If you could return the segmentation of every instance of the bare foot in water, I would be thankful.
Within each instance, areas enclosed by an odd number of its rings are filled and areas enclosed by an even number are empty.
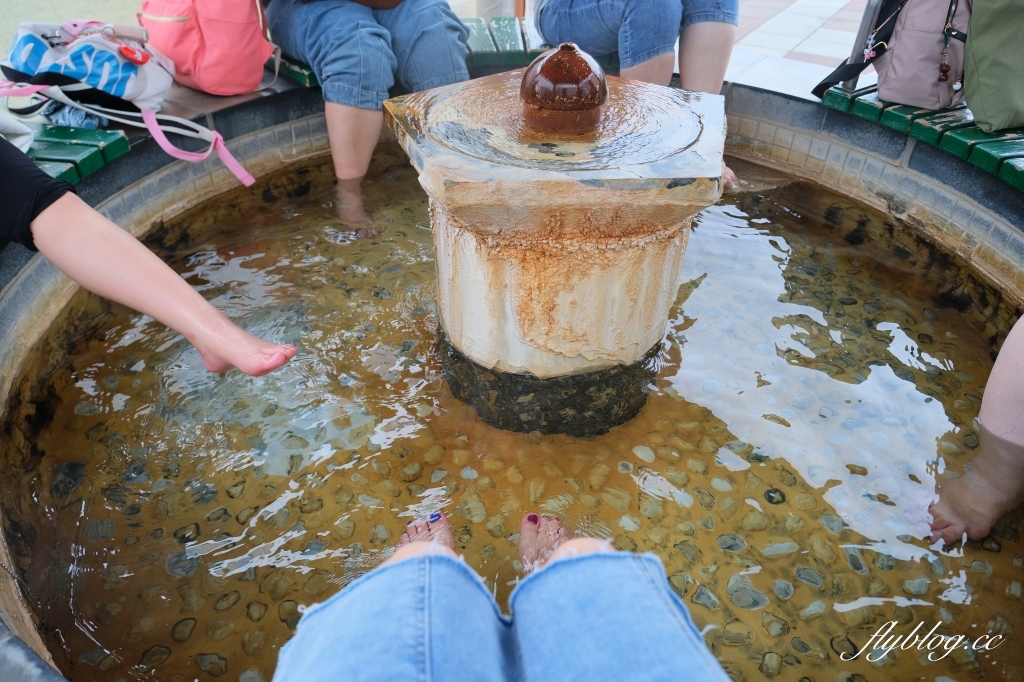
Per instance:
[[[455,543],[454,536],[447,517],[441,512],[435,512],[426,518],[420,518],[409,522],[396,545],[396,552],[381,565],[386,565],[409,557],[431,553],[438,553],[456,556],[454,552]]]
[[[980,424],[980,450],[971,467],[963,476],[949,480],[942,480],[938,486],[939,500],[932,504],[929,510],[933,517],[931,524],[933,541],[941,538],[947,546],[960,540],[965,532],[970,540],[978,540],[987,536],[991,528],[1003,515],[1024,501],[1024,447],[1017,429],[1011,427],[1004,430],[1012,439],[995,433],[987,427],[988,420]],[[985,401],[991,400],[992,392],[986,391]],[[983,414],[990,405],[986,401],[982,407]],[[991,380],[989,386],[998,385],[997,380]]]
[[[208,371],[221,374],[235,367],[249,376],[261,376],[282,366],[296,355],[297,349],[290,344],[273,344],[250,334],[236,325],[220,311],[212,309],[201,319],[196,321],[197,329],[186,336],[199,352]]]
[[[530,513],[522,518],[519,545],[520,559],[526,573],[537,570],[549,562],[565,556],[612,550],[606,541],[583,537],[577,538],[572,530],[563,526],[557,518]]]
[[[932,504],[929,510],[933,517],[931,524],[933,540],[942,539],[945,545],[951,545],[961,541],[965,532],[969,540],[980,540],[987,536],[992,526],[1009,509],[1007,497],[1000,494],[985,477],[972,468],[962,477],[943,481],[939,487],[939,500]]]
[[[735,172],[726,165],[723,164],[722,181],[723,187],[728,187],[732,185],[736,182],[737,178]]]
[[[364,208],[364,199],[361,187],[363,177],[348,179],[337,179],[334,207],[338,218],[342,222],[357,226],[360,225],[371,226],[373,221]]]

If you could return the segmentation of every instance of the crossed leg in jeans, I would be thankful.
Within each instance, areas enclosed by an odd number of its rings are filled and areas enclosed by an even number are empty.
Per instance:
[[[307,610],[294,637],[281,651],[274,682],[357,680],[511,681],[614,680],[632,679],[703,682],[725,682],[729,679],[706,647],[682,602],[669,588],[661,561],[653,555],[613,551],[607,543],[591,538],[577,538],[556,519],[529,514],[521,521],[520,558],[529,574],[512,593],[510,618],[503,615],[481,579],[455,554],[453,533],[444,515],[436,512],[430,518],[411,522],[391,558],[326,601]]]

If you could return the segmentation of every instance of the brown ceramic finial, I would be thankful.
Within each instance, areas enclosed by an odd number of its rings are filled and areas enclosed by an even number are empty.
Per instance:
[[[608,99],[608,90],[604,72],[594,59],[571,42],[567,42],[544,53],[532,62],[524,74],[520,89],[525,121],[528,127],[546,131],[579,134],[592,130],[600,120],[600,106]]]

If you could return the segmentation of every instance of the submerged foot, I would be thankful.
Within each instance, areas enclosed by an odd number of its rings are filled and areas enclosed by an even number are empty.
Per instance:
[[[435,512],[426,518],[420,518],[409,522],[396,545],[396,550],[413,542],[436,542],[451,549],[455,549],[455,542],[453,533],[446,515],[441,512]]]
[[[261,376],[285,364],[296,355],[297,349],[289,344],[275,344],[256,337],[237,326],[221,313],[217,313],[203,320],[198,330],[190,339],[200,354],[207,370],[216,373],[221,373],[236,368],[251,376]]]
[[[928,508],[933,517],[931,527],[933,540],[942,539],[947,546],[961,541],[965,532],[969,540],[980,540],[987,536],[991,528],[1005,512],[1012,508],[1014,501],[974,467],[961,477],[943,481],[939,487],[939,499]]]
[[[519,545],[520,558],[526,573],[536,570],[545,564],[562,544],[574,537],[573,531],[563,526],[559,520],[555,518],[531,513],[522,518]]]
[[[373,221],[364,208],[364,199],[361,188],[362,177],[351,179],[337,179],[334,207],[339,220],[354,226],[371,226]],[[377,232],[370,227],[364,227],[356,231],[357,233],[370,231]],[[374,234],[358,236],[377,236]]]
[[[391,563],[422,554],[433,553],[441,553],[454,556],[455,541],[453,532],[446,515],[441,512],[434,512],[429,517],[416,519],[409,522],[395,547],[395,552],[383,565]]]
[[[732,185],[737,181],[737,177],[734,171],[730,168],[727,165],[723,164],[722,181],[723,187],[728,187]]]

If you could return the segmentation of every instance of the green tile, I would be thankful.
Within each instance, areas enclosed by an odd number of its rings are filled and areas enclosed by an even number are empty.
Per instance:
[[[945,110],[914,119],[910,132],[911,136],[933,145],[939,145],[942,136],[949,131],[974,126],[974,115],[967,107]]]
[[[106,165],[101,151],[96,147],[39,141],[34,141],[29,150],[28,154],[31,158],[41,161],[51,161],[69,163],[73,164],[82,180]]]
[[[500,56],[501,63],[516,67],[525,66],[528,62],[522,31],[518,17],[495,17],[488,20],[489,27]]]
[[[124,131],[118,130],[100,130],[77,128],[63,126],[43,125],[36,130],[35,139],[39,141],[93,146],[100,149],[104,159],[108,163],[127,154],[130,149],[127,137]]]
[[[307,87],[316,87],[319,83],[317,78],[310,66],[301,62],[282,56],[279,69],[279,76],[285,77]],[[273,59],[268,61],[267,65],[272,71],[274,67]]]
[[[986,133],[977,127],[969,127],[948,132],[942,137],[939,147],[964,160],[970,156],[971,147],[977,144],[1024,138],[1021,129],[1016,129],[997,134]]]
[[[885,108],[892,105],[883,101],[878,98],[877,92],[872,92],[854,98],[850,112],[856,116],[874,122],[879,121]]]
[[[553,47],[545,39],[537,28],[535,22],[534,17],[529,16],[522,19],[522,28],[524,36],[524,41],[526,50],[531,60]]]
[[[853,102],[856,98],[876,91],[876,86],[872,86],[859,89],[850,92],[838,86],[835,86],[826,91],[822,101],[823,105],[828,108],[844,112],[849,112]]]
[[[74,165],[70,163],[55,162],[49,161],[37,161],[36,164],[39,168],[52,177],[57,179],[66,181],[72,184],[76,184],[80,181],[80,177]]]
[[[469,31],[469,38],[468,42],[470,53],[467,59],[467,64],[471,66],[487,66],[501,64],[500,54],[495,44],[485,21],[480,18],[464,18],[463,22]]]
[[[923,109],[905,105],[889,106],[883,111],[880,122],[883,126],[902,133],[908,134],[914,121],[919,118],[936,113],[936,110]]]
[[[996,174],[1004,160],[1024,157],[1024,139],[1007,141],[980,143],[972,147],[968,161],[972,164],[991,173]]]
[[[1001,166],[997,176],[1019,190],[1024,191],[1024,159],[1007,159]]]

